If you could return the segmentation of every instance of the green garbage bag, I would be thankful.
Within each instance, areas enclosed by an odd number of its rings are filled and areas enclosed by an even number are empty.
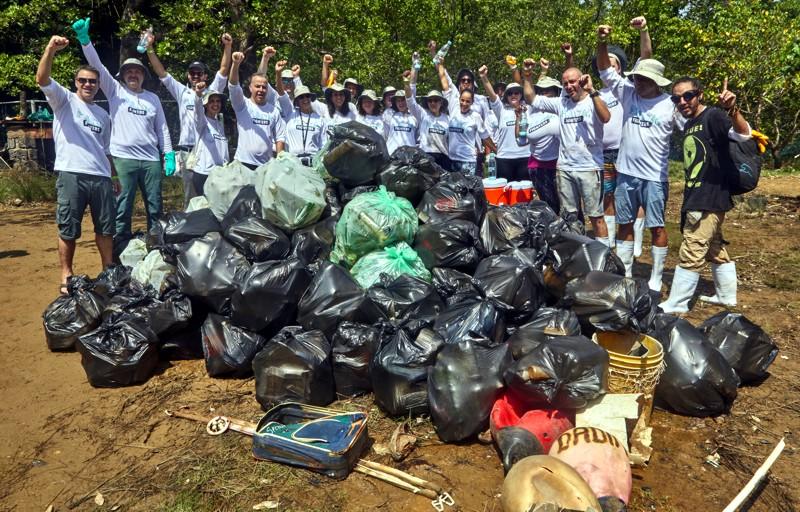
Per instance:
[[[262,205],[263,218],[285,230],[294,230],[315,223],[320,217],[326,205],[325,196],[325,182],[314,170],[303,165],[298,158],[284,151],[275,158],[255,170],[254,187]]]
[[[204,186],[204,194],[208,202],[208,206],[218,220],[222,220],[232,203],[243,187],[252,184],[254,172],[239,162],[234,160],[226,165],[212,167]]]
[[[380,186],[378,191],[361,193],[345,205],[335,230],[335,245],[330,257],[331,261],[350,267],[361,257],[367,254],[401,242],[412,243],[418,227],[418,222],[415,209],[407,199],[398,197],[393,192],[388,192],[384,186]]]
[[[404,273],[431,282],[431,274],[413,249],[406,242],[400,242],[395,246],[391,246],[379,251],[368,254],[359,259],[351,269],[351,273],[355,280],[365,289],[380,281],[381,274],[385,274],[392,280]]]

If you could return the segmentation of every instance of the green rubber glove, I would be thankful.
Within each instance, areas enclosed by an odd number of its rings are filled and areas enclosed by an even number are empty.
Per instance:
[[[176,167],[176,156],[174,150],[164,154],[165,168],[165,173],[167,177],[171,176],[175,173]]]
[[[75,21],[71,26],[74,31],[75,31],[77,38],[82,45],[88,45],[90,42],[89,31],[90,21],[90,17],[86,17],[86,18]]]

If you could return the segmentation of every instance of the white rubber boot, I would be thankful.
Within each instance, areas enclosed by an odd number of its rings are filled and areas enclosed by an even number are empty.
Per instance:
[[[616,223],[614,215],[604,215],[604,219],[606,223],[608,231],[608,235],[609,247],[614,247],[616,240]]]
[[[651,251],[653,262],[652,264],[651,275],[648,285],[650,289],[659,292],[661,291],[663,270],[665,261],[668,251],[668,247],[662,247],[652,246]]]
[[[693,295],[699,280],[699,273],[695,272],[676,266],[668,300],[659,304],[659,306],[665,313],[676,314],[682,314],[689,312],[689,303]]]
[[[634,242],[632,241],[617,240],[616,247],[616,253],[617,255],[625,266],[625,277],[632,277],[633,256],[634,246]]]
[[[716,292],[714,296],[700,296],[699,300],[708,303],[716,304],[731,307],[737,305],[737,278],[735,262],[729,262],[722,264],[712,264],[712,274]]]
[[[634,225],[634,249],[633,254],[634,258],[638,258],[642,255],[642,250],[644,231],[644,218],[636,218]]]

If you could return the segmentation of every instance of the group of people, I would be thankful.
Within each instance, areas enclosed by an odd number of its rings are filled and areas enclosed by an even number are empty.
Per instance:
[[[549,61],[525,59],[520,70],[512,56],[507,57],[511,82],[491,84],[487,65],[477,70],[485,94],[478,94],[475,74],[470,69],[459,69],[454,83],[434,42],[428,44],[442,89],[417,96],[420,56],[414,55],[412,68],[402,73],[403,88],[385,87],[380,95],[349,77],[340,84],[330,54],[323,57],[320,81],[325,97],[321,102],[300,78],[301,67],[280,59],[274,66],[274,88],[268,78],[275,48],[264,48],[258,70],[248,78],[249,98],[244,94],[239,69],[246,55],[232,51],[232,37],[223,33],[221,65],[209,83],[208,68],[200,61],[189,64],[185,85],[168,73],[157,56],[152,34],[147,39],[146,53],[152,69],[179,105],[180,127],[179,143],[173,147],[159,97],[141,87],[150,70],[138,59],[126,59],[115,79],[101,62],[89,38],[89,18],[72,24],[89,65],[81,66],[75,76],[75,94],[49,77],[54,54],[68,45],[68,39],[53,35],[38,66],[37,81],[53,108],[58,197],[59,250],[63,285],[72,273],[72,257],[86,205],[90,205],[103,266],[111,264],[113,236],[130,237],[133,202],[138,187],[146,202],[148,230],[161,214],[161,178],[181,168],[186,202],[201,194],[210,169],[230,161],[228,141],[220,115],[229,96],[239,135],[234,159],[253,170],[284,150],[310,165],[312,155],[325,145],[331,126],[352,121],[366,124],[384,136],[390,153],[403,146],[419,146],[446,170],[483,175],[483,161],[489,154],[496,165],[496,176],[510,181],[531,180],[539,198],[566,217],[589,218],[596,239],[614,248],[630,277],[634,259],[640,255],[644,227],[652,233],[652,265],[649,287],[660,293],[668,239],[665,227],[670,143],[673,133],[683,131],[686,184],[681,216],[683,239],[669,297],[660,307],[669,313],[687,312],[704,262],[711,261],[717,295],[700,299],[731,306],[736,304],[736,270],[724,247],[721,224],[732,203],[727,176],[732,170],[727,140],[747,140],[751,131],[726,84],[718,99],[721,108],[705,106],[702,84],[695,78],[666,79],[663,64],[653,58],[647,20],[637,16],[630,24],[640,35],[640,57],[628,73],[628,58],[621,48],[607,45],[612,29],[605,24],[597,28],[597,51],[591,63],[604,86],[596,90],[592,77],[574,66],[571,44],[562,44],[567,64],[560,81],[547,76]],[[110,115],[93,103],[99,86],[108,98]]]

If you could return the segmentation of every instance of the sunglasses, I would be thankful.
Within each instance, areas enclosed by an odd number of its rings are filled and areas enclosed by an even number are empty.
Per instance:
[[[88,83],[88,84],[93,85],[97,85],[99,79],[93,78],[78,77],[76,80],[79,84],[84,85]]]
[[[472,83],[472,79],[466,77],[459,80],[461,81],[459,82],[464,83]]]
[[[673,94],[670,98],[672,102],[676,105],[680,103],[682,98],[687,104],[700,94],[700,91],[696,90],[691,90],[687,91],[680,95]]]
[[[293,79],[289,78],[282,78],[281,81],[285,84],[289,84],[293,83]]]

